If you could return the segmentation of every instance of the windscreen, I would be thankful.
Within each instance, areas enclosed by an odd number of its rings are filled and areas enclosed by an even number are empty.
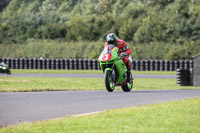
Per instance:
[[[110,44],[108,46],[107,44],[104,48],[104,49],[103,53],[106,54],[112,53],[113,51],[116,47],[114,45]]]

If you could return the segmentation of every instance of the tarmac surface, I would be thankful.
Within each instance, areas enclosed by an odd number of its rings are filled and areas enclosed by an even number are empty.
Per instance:
[[[185,89],[183,90],[137,90],[126,93],[122,91],[115,91],[111,93],[104,91],[66,91],[44,92],[22,92],[4,93],[0,93],[0,127],[14,125],[23,122],[30,122],[56,118],[63,117],[69,115],[81,115],[87,113],[97,112],[101,111],[114,109],[119,108],[131,107],[136,106],[157,103],[175,100],[179,100],[196,97],[200,97],[200,89]]]

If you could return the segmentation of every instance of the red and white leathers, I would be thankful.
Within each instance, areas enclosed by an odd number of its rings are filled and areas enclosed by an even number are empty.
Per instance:
[[[124,41],[118,38],[117,37],[116,44],[115,46],[118,47],[119,51],[118,54],[120,54],[124,52],[125,52],[129,55],[130,55],[132,51],[130,50]],[[130,69],[131,64],[130,63],[129,58],[128,60],[128,56],[124,56],[123,58],[123,62],[124,62],[128,69]],[[104,48],[107,44],[108,46],[108,42],[106,42],[104,46]]]

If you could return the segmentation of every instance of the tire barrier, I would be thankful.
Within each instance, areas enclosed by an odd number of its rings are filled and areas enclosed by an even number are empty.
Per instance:
[[[191,73],[190,75],[190,70],[186,69],[177,69],[177,85],[180,86],[189,86],[190,84],[190,77]]]
[[[52,59],[24,58],[0,58],[0,62],[5,62],[3,63],[7,64],[10,69],[52,69],[59,70],[63,69],[70,70],[100,70],[100,68],[99,61],[96,59]],[[133,70],[140,71],[176,71],[176,69],[184,69],[191,70],[189,69],[193,68],[193,61],[191,60],[174,61],[154,60],[134,60],[132,63],[131,69]]]

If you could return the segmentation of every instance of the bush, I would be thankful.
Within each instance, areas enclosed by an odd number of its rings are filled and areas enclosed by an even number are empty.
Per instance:
[[[169,60],[179,60],[192,59],[192,55],[193,56],[199,53],[200,53],[200,42],[186,42],[182,45],[183,44],[179,45],[172,45],[169,50],[164,57],[164,59]]]
[[[133,49],[132,57],[133,56],[137,59],[162,59],[175,60],[189,58],[193,55],[199,52],[200,30],[200,2],[193,0],[111,0],[41,0],[3,0],[0,4],[0,43],[9,45],[2,45],[7,51],[1,50],[0,55],[10,57],[10,56],[23,57],[38,57],[40,56],[58,58],[97,58],[101,48],[104,43],[105,37],[108,33],[113,32],[122,39],[129,42],[126,43]],[[19,48],[26,48],[27,51],[31,52],[31,48],[34,48],[32,53],[28,53],[23,49],[18,49]],[[11,46],[19,50],[8,50]],[[88,52],[87,49],[91,50],[93,49],[98,50]],[[37,40],[35,41],[27,42],[30,40]]]
[[[97,59],[101,53],[103,49],[105,42],[106,41],[76,41],[66,42],[62,40],[41,40],[29,39],[25,45],[17,44],[0,44],[0,57],[17,58],[41,58],[39,57],[48,58],[71,58],[92,59]],[[131,41],[132,42],[127,42],[128,47],[132,50],[132,52],[131,56],[135,59],[153,59],[174,60],[178,60],[191,59],[192,57],[200,52],[200,42],[191,42],[189,41],[184,44],[173,44],[161,42],[151,42],[149,45],[148,43],[144,44],[137,44]]]

